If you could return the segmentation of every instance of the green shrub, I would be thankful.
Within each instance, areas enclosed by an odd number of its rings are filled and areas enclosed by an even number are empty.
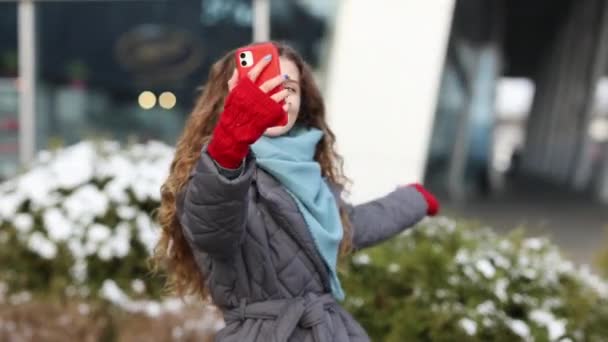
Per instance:
[[[608,285],[587,268],[578,268],[561,257],[557,248],[543,238],[526,238],[518,231],[506,237],[499,237],[487,229],[476,229],[465,223],[457,224],[445,218],[429,220],[384,244],[355,254],[346,263],[341,275],[347,295],[345,305],[364,326],[375,341],[603,341],[608,334]],[[10,312],[50,302],[86,301],[95,307],[109,302],[125,312],[157,317],[186,310],[183,302],[173,299],[161,300],[163,282],[162,275],[150,275],[146,261],[158,237],[159,229],[153,218],[160,199],[160,186],[165,177],[174,152],[172,148],[159,143],[122,147],[112,142],[84,142],[55,152],[43,152],[29,171],[0,185],[0,309]],[[124,329],[106,321],[104,330]],[[217,330],[219,326],[215,318],[205,323]]]
[[[597,253],[595,261],[597,267],[603,276],[608,276],[608,225],[604,231],[604,238],[603,245],[604,247]]]
[[[578,268],[561,257],[556,247],[543,238],[524,238],[522,231],[517,231],[506,237],[499,237],[488,229],[475,229],[463,224],[457,224],[445,218],[427,220],[419,226],[380,246],[356,253],[346,267],[342,278],[347,295],[346,306],[363,325],[375,341],[605,341],[608,334],[608,284],[590,272],[588,267]]]

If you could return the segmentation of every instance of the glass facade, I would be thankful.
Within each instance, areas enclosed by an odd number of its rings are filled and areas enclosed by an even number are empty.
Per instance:
[[[336,10],[337,0],[307,0],[297,1],[271,0],[271,39],[286,42],[300,52],[306,61],[314,67],[319,68],[326,52],[327,34],[329,30],[329,23],[333,22]]]
[[[83,139],[107,138],[124,142],[154,139],[174,144],[212,63],[229,50],[252,41],[252,0],[142,0],[138,1],[36,1],[36,146],[37,150],[72,144]],[[17,172],[18,158],[17,34],[17,2],[0,2],[0,131],[0,177],[5,178]],[[305,1],[289,2],[270,0],[271,39],[286,41],[295,47],[315,69],[321,58],[327,23],[333,16],[334,1]]]
[[[18,131],[19,127],[18,112],[18,83],[17,79],[18,71],[17,38],[17,7],[16,3],[12,3],[0,2],[0,180],[16,172],[18,163]]]
[[[463,185],[463,192],[487,195],[490,190],[489,178],[492,144],[492,131],[494,123],[494,85],[498,72],[498,57],[492,47],[476,46],[460,43],[449,47],[441,82],[427,168],[427,178],[436,189],[448,188],[450,181]],[[455,171],[452,169],[455,155],[464,158],[463,169]],[[454,174],[459,178],[456,182],[453,178]],[[457,152],[458,147],[465,152]]]
[[[156,139],[172,144],[181,130],[183,123],[196,95],[196,90],[202,83],[212,62],[229,49],[251,40],[251,25],[222,11],[203,6],[206,2],[212,8],[214,1],[187,0],[177,1],[162,1],[86,2],[40,2],[37,8],[39,107],[37,114],[38,123],[46,128],[41,134],[39,141],[40,148],[54,143],[69,144],[85,138],[102,137],[120,140],[135,139],[139,140]],[[230,1],[233,6],[250,6],[247,1]]]
[[[456,1],[447,52],[438,95],[434,126],[432,132],[425,179],[436,192],[448,193],[450,197],[462,199],[470,195],[490,195],[491,189],[492,134],[495,121],[495,83],[500,74],[501,58],[495,39],[499,31],[499,24],[497,20],[493,20],[499,13],[493,4],[481,1]],[[472,13],[487,13],[483,20],[470,20]]]

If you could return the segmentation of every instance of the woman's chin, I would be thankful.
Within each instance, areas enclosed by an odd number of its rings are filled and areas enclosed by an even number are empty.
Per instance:
[[[277,126],[269,128],[265,131],[264,135],[270,137],[277,137],[282,135],[288,132],[290,127],[288,126]]]

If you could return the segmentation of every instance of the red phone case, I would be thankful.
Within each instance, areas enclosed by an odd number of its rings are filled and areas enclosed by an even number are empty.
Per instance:
[[[270,54],[272,58],[269,64],[264,69],[257,79],[255,84],[259,86],[268,80],[277,76],[280,74],[280,68],[278,52],[275,46],[271,43],[262,43],[260,44],[255,44],[239,48],[235,54],[235,60],[237,67],[239,77],[244,77],[248,73],[250,69],[266,56]],[[283,86],[279,86],[269,92],[269,94],[273,94],[281,90]],[[251,58],[247,58],[246,65],[243,65],[243,53],[248,57],[253,57]]]

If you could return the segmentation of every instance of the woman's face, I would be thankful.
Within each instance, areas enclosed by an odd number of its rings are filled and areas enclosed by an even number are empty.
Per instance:
[[[283,83],[283,87],[289,91],[289,95],[285,100],[287,107],[288,123],[284,126],[278,126],[269,128],[263,133],[267,136],[274,137],[282,135],[288,132],[293,126],[297,120],[300,107],[301,98],[300,79],[300,73],[295,63],[284,57],[279,57],[281,74],[287,74],[289,78],[286,82]]]

